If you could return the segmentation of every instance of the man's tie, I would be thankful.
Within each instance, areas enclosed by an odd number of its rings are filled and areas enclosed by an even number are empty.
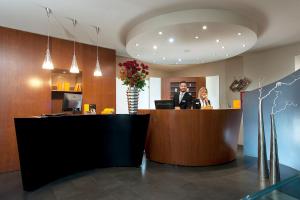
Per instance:
[[[181,93],[180,91],[179,99],[179,103],[180,103],[183,97],[184,93]]]

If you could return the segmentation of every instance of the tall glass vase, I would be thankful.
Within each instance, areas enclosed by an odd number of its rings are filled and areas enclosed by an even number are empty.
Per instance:
[[[260,180],[264,180],[269,178],[269,171],[267,161],[266,145],[265,140],[264,122],[263,117],[263,108],[262,104],[263,100],[259,100],[258,120],[258,173]]]
[[[277,138],[275,122],[275,118],[274,114],[272,114],[270,115],[271,119],[271,133],[270,152],[270,183],[273,184],[274,184],[280,181],[280,173],[279,162],[278,153]]]
[[[129,114],[137,114],[138,108],[138,104],[139,92],[138,88],[134,87],[130,87],[130,85],[127,90],[127,94],[128,108]]]

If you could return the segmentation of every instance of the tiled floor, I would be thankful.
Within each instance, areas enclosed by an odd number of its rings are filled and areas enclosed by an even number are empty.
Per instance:
[[[238,160],[224,165],[207,167],[183,167],[160,164],[144,160],[144,162],[141,168],[109,168],[99,169],[79,174],[56,181],[33,192],[24,192],[22,189],[20,173],[18,172],[0,174],[0,200],[85,200],[104,199],[111,200],[122,199],[127,200],[144,199],[163,200],[172,199],[170,200],[207,199],[212,200],[216,199],[236,200],[248,194],[259,190],[261,186],[257,178],[256,159],[248,157],[242,157],[242,152],[239,151]],[[281,171],[282,177],[288,177],[296,173],[294,170],[286,167],[281,167]]]

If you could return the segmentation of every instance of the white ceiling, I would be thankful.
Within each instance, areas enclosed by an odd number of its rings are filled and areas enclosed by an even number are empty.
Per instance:
[[[300,28],[299,24],[300,14],[300,0],[183,0],[98,0],[14,0],[0,0],[0,26],[8,27],[40,34],[47,34],[46,24],[47,18],[43,6],[49,7],[53,10],[54,16],[51,20],[51,35],[55,37],[66,39],[72,39],[72,23],[65,17],[76,18],[79,24],[76,29],[75,36],[78,41],[89,44],[96,44],[96,31],[89,25],[99,25],[102,31],[101,46],[116,49],[118,55],[127,55],[125,47],[126,43],[126,36],[131,29],[136,25],[150,18],[170,12],[191,9],[225,9],[233,11],[238,14],[245,15],[258,23],[258,39],[256,44],[252,47],[251,51],[260,50],[284,45],[300,41]]]
[[[149,19],[137,25],[128,33],[126,41],[126,48],[129,55],[134,58],[151,63],[155,63],[164,65],[175,64],[195,64],[211,62],[222,60],[238,55],[253,47],[257,40],[257,27],[256,23],[243,16],[235,14],[234,12],[226,10],[206,9],[193,9],[168,13]]]

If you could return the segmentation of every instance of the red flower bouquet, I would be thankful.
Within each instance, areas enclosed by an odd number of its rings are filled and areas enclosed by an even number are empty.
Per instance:
[[[123,82],[123,85],[126,85],[132,87],[138,88],[139,90],[143,90],[143,88],[146,84],[146,78],[149,73],[149,67],[143,63],[140,64],[135,60],[131,61],[127,61],[123,63],[119,63],[120,71],[120,77]]]

